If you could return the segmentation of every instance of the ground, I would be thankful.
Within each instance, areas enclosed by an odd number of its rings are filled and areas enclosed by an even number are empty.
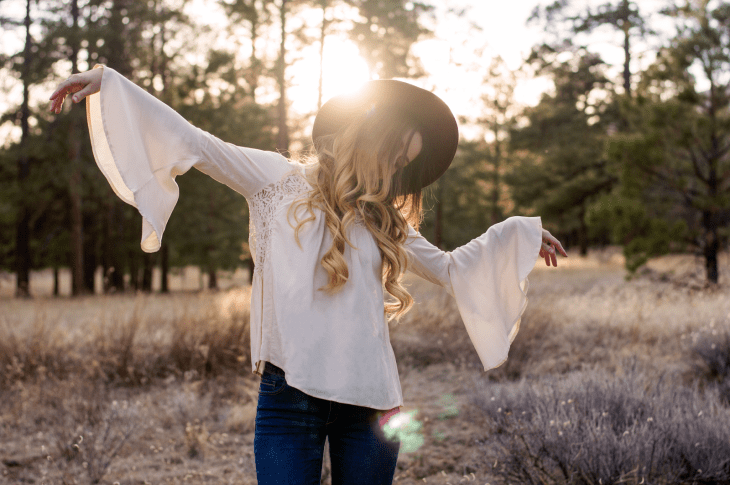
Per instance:
[[[475,400],[493,383],[589,368],[618,369],[628,357],[648,371],[659,368],[682,380],[692,368],[685,358],[684,338],[711,322],[730,321],[730,303],[725,296],[726,286],[704,289],[696,265],[684,259],[666,259],[655,263],[643,276],[627,282],[619,257],[611,251],[594,254],[591,258],[562,261],[558,269],[537,268],[531,276],[530,304],[507,365],[485,374],[449,296],[439,289],[419,281],[410,287],[419,304],[401,324],[390,331],[398,362],[405,404],[403,412],[411,418],[411,430],[403,441],[394,483],[409,484],[502,483],[490,472],[496,464],[487,418]],[[6,380],[0,398],[0,483],[70,484],[75,483],[135,484],[182,483],[256,484],[253,451],[253,424],[259,379],[246,372],[223,372],[206,378],[192,371],[112,385],[104,384],[93,370],[101,357],[77,355],[89,368],[60,378],[47,368],[36,369],[32,377],[23,375],[23,362],[10,359],[3,372],[18,374],[16,380]],[[38,345],[37,353],[51,353],[58,342],[68,341],[64,353],[73,352],[73,342],[99,342],[108,347],[116,329],[135,321],[134,346],[150,341],[165,342],[164,328],[154,322],[181,319],[198,311],[207,316],[213,306],[219,316],[230,317],[245,298],[246,288],[223,292],[183,293],[171,297],[119,296],[76,299],[0,300],[0,338],[18,345]],[[324,460],[323,483],[329,483],[328,460]],[[22,334],[23,325],[35,330]],[[207,345],[200,352],[212,351]]]

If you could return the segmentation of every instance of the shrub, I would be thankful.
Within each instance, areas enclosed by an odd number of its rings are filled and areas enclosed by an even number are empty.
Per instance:
[[[700,375],[710,382],[716,384],[723,398],[726,402],[730,402],[730,330],[726,329],[717,329],[713,321],[709,327],[693,334],[693,345],[692,349],[698,363],[696,369]]]
[[[541,483],[577,484],[650,483],[717,483],[730,481],[730,411],[719,404],[717,393],[670,386],[663,380],[651,383],[632,370],[620,377],[594,372],[580,372],[561,377],[545,378],[538,383],[526,381],[509,384],[492,384],[488,392],[481,391],[473,401],[488,417],[492,435],[484,444],[496,450],[497,462],[492,455],[484,461],[493,467],[494,473],[512,483],[536,484]]]
[[[136,430],[139,412],[136,406],[126,401],[119,402],[110,400],[108,390],[103,383],[84,383],[78,382],[75,393],[62,401],[63,424],[55,429],[56,439],[56,450],[61,458],[60,463],[68,475],[77,476],[83,471],[91,484],[98,484],[106,474],[122,448],[130,439]]]
[[[50,322],[44,314],[37,314],[35,319],[13,328],[0,318],[0,392],[9,389],[16,382],[35,381],[47,378],[68,379],[74,376],[125,385],[143,385],[171,375],[182,376],[212,377],[250,367],[249,313],[247,304],[238,302],[242,298],[229,298],[230,302],[222,301],[235,309],[226,308],[222,303],[209,305],[207,312],[189,315],[184,313],[163,319],[148,317],[146,309],[136,302],[134,311],[126,317],[114,315],[107,321],[102,320],[85,329],[81,336],[69,336],[62,320]]]

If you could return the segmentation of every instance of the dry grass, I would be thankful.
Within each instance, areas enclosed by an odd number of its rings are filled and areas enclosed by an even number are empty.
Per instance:
[[[224,292],[176,293],[165,296],[122,295],[24,301],[0,298],[0,441],[6,445],[0,455],[0,483],[169,483],[255,483],[252,440],[258,382],[250,373],[247,290],[234,288]],[[503,438],[521,433],[492,434],[498,415],[486,399],[497,397],[534,405],[550,392],[551,399],[593,388],[596,395],[622,397],[639,404],[623,413],[630,418],[643,409],[669,416],[668,403],[696,401],[705,415],[724,412],[723,389],[730,388],[726,358],[730,351],[722,339],[730,325],[730,302],[727,285],[710,291],[681,281],[684,269],[664,277],[678,262],[654,262],[653,271],[626,282],[617,252],[607,251],[586,259],[574,258],[557,270],[536,269],[531,276],[530,303],[506,365],[485,374],[449,295],[423,281],[410,282],[418,305],[391,333],[408,412],[413,411],[412,442],[420,445],[398,457],[397,484],[474,482],[515,483],[514,471],[492,466],[504,450],[526,450]],[[664,383],[643,397],[631,394],[629,386],[613,385],[631,367],[638,382]],[[504,429],[520,430],[535,445],[545,421],[503,423]],[[678,406],[670,422],[707,433],[685,408]],[[584,422],[600,405],[587,399],[585,407],[569,419]],[[574,450],[584,437],[576,431],[565,444],[564,450]],[[638,480],[639,474],[619,467],[621,480]],[[548,424],[550,413],[566,412],[558,404],[542,412]],[[566,452],[561,459],[569,464],[580,460]],[[561,465],[542,464],[552,474]],[[656,484],[662,475],[657,468],[652,476]],[[621,453],[640,448],[626,445]],[[602,447],[614,438],[606,434]],[[653,395],[650,401],[635,400]]]
[[[0,365],[6,371],[0,375],[0,390],[19,380],[32,380],[47,377],[62,379],[74,375],[127,385],[139,385],[170,376],[213,376],[243,368],[250,363],[248,311],[247,303],[249,290],[233,290],[226,293],[192,295],[87,297],[76,300],[45,300],[38,302],[6,300],[0,302],[5,307],[0,318]]]
[[[496,454],[492,445],[484,461],[498,476],[512,483],[532,484],[659,483],[665,484],[696,483],[727,483],[730,479],[730,409],[720,404],[717,394],[701,392],[695,387],[676,386],[661,380],[657,382],[632,368],[618,376],[600,371],[572,373],[566,376],[544,378],[540,380],[489,386],[475,395],[477,405],[489,417],[491,435],[485,443],[498,444]]]

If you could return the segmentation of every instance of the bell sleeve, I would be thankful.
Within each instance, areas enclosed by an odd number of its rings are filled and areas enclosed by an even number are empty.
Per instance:
[[[405,246],[410,258],[409,270],[427,280],[443,287],[455,298],[457,306],[469,336],[486,371],[499,366],[507,359],[508,350],[518,331],[521,317],[527,303],[528,275],[534,266],[538,256],[542,240],[542,226],[540,217],[512,217],[491,227],[481,236],[451,252],[442,251],[430,243],[413,229],[409,227],[409,236]]]
[[[285,157],[277,153],[239,147],[224,142],[192,125],[171,108],[109,67],[97,65],[103,72],[100,91],[86,98],[87,120],[95,160],[114,191],[123,201],[137,208],[142,216],[141,249],[147,253],[159,250],[164,230],[178,199],[179,190],[174,177],[185,173],[193,166],[248,198],[269,184],[277,180],[291,168]]]

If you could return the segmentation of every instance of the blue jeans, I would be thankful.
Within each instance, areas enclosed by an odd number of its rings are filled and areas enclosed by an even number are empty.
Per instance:
[[[378,422],[378,411],[370,408],[334,402],[310,396],[288,385],[283,371],[267,363],[261,380],[255,425],[254,450],[258,485],[320,485],[325,439],[329,438],[330,456],[333,485],[379,485],[392,484],[400,443],[387,440]]]

